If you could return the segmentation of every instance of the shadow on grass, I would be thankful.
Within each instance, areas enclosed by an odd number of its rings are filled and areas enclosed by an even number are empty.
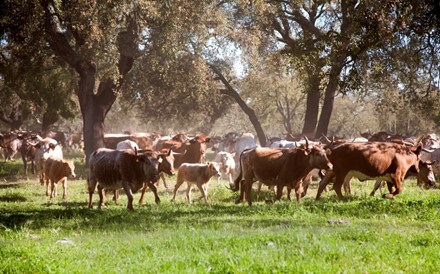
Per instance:
[[[27,198],[19,194],[12,194],[8,195],[0,196],[0,202],[23,202],[27,201]]]
[[[1,184],[0,185],[0,189],[16,188],[18,188],[20,184],[18,183],[3,183]]]

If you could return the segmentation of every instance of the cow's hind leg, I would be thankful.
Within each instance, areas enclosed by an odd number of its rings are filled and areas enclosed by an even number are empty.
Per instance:
[[[190,204],[192,204],[192,200],[191,196],[192,188],[193,187],[192,184],[188,182],[188,186],[186,192],[186,196],[189,203]]]
[[[129,185],[129,182],[125,181],[127,182],[123,182],[123,184],[122,184],[128,200],[127,207],[128,210],[134,210],[133,205],[133,194],[131,189]]]
[[[63,200],[66,200],[67,196],[67,178],[65,178],[62,180],[63,192]]]
[[[144,185],[142,189],[141,198],[140,196],[139,204],[142,205],[144,204],[144,196],[147,189],[147,185],[145,182]]]

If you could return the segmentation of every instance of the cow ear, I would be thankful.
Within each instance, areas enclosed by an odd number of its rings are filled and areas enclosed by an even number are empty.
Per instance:
[[[331,155],[332,153],[331,149],[327,148],[325,150],[327,156]]]

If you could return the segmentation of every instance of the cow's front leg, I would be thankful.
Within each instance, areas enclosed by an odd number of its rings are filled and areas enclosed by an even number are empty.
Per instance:
[[[63,178],[62,182],[63,190],[63,200],[66,200],[67,196],[67,178]]]
[[[205,188],[205,184],[199,183],[197,183],[197,187],[198,187],[206,204],[208,203],[207,194],[207,189]]]
[[[127,207],[128,210],[134,210],[133,205],[133,194],[128,182],[124,181],[122,184],[128,200]]]
[[[158,204],[160,203],[160,199],[157,193],[157,189],[154,183],[150,182],[147,182],[148,187],[151,189],[155,197],[155,203]]]

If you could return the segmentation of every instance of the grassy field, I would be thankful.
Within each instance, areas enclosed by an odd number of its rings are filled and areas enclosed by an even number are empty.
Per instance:
[[[135,195],[136,204],[134,213],[126,211],[126,198],[123,194],[117,206],[108,195],[107,208],[101,211],[96,208],[98,197],[94,197],[95,209],[87,209],[88,196],[85,178],[86,170],[76,154],[71,154],[76,160],[78,180],[69,181],[67,201],[62,201],[60,195],[51,202],[35,176],[23,177],[21,161],[0,163],[0,273],[440,273],[440,190],[420,190],[412,180],[405,181],[405,191],[394,200],[383,200],[379,191],[376,197],[368,197],[374,182],[353,182],[354,194],[345,202],[338,202],[334,192],[326,193],[320,201],[315,201],[316,183],[300,204],[286,200],[270,205],[264,202],[272,193],[266,190],[260,194],[254,193],[255,202],[253,208],[232,202],[238,195],[225,188],[227,182],[212,180],[208,191],[210,202],[207,206],[202,200],[197,200],[190,206],[186,201],[183,184],[174,203],[170,202],[173,193],[160,187],[161,205],[155,205],[152,193],[148,191],[145,206],[136,205],[140,194]],[[174,186],[175,178],[168,178],[169,185]],[[198,190],[194,190],[194,198],[199,196]],[[60,186],[57,193],[63,193]]]

